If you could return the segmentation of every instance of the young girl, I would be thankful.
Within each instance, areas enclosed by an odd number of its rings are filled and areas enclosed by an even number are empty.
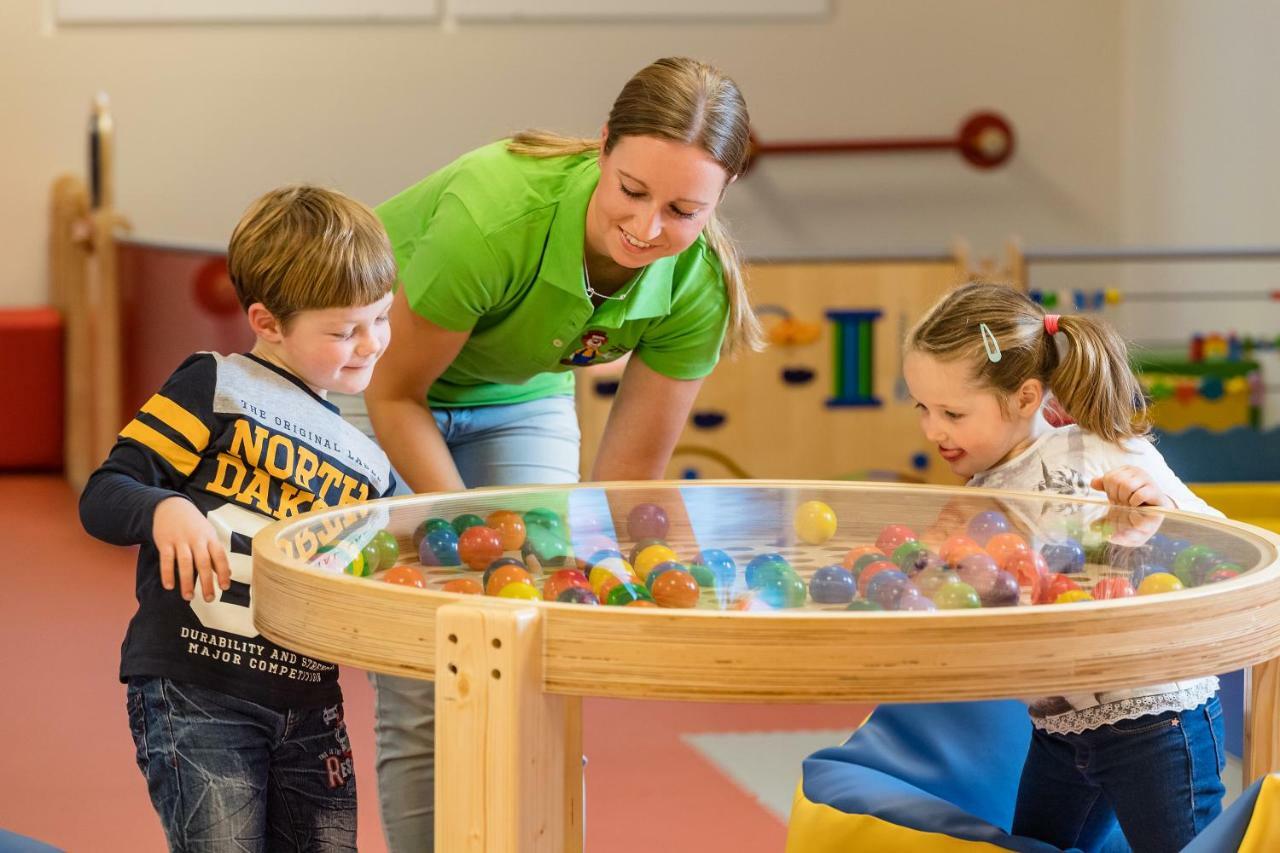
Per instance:
[[[904,371],[925,434],[954,472],[975,486],[1082,495],[1104,493],[1113,504],[1161,506],[1218,515],[1179,481],[1146,436],[1147,418],[1141,389],[1129,366],[1125,344],[1113,330],[1089,316],[1054,316],[1011,287],[978,284],[961,287],[938,302],[907,336]],[[1012,832],[1067,848],[1097,849],[1117,819],[1134,851],[1179,851],[1222,810],[1223,731],[1216,677],[1208,677],[1108,692],[1037,699],[1029,703],[1034,730],[1021,781]],[[1048,395],[1076,422],[1055,428],[1044,416]]]

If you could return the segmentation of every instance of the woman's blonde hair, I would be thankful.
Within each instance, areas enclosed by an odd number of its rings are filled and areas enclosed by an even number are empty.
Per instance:
[[[905,348],[943,360],[968,362],[977,384],[1009,396],[1028,379],[1039,379],[1081,428],[1111,442],[1146,435],[1150,428],[1145,395],[1130,366],[1126,344],[1110,326],[1087,315],[1061,315],[1056,322],[1063,346],[1061,355],[1055,337],[1048,332],[1043,308],[1019,291],[1001,284],[968,284],[942,297],[908,334]],[[984,342],[984,325],[994,339]],[[999,360],[992,359],[997,347]]]
[[[243,309],[260,301],[286,329],[291,318],[302,310],[369,305],[389,293],[397,277],[395,260],[386,232],[375,214],[368,207],[339,192],[315,186],[295,185],[269,191],[251,204],[235,228],[228,247],[228,273]]]
[[[651,136],[694,145],[704,151],[724,169],[729,181],[743,173],[750,153],[749,118],[745,101],[734,81],[712,66],[690,58],[662,58],[636,73],[621,90],[609,114],[603,150],[607,155],[622,137]],[[755,350],[763,349],[763,332],[750,302],[739,252],[723,223],[713,212],[702,232],[710,249],[717,255],[723,272],[730,307],[729,322],[724,348],[728,354],[744,347]],[[517,133],[507,144],[512,153],[537,157],[551,157],[578,154],[601,149],[600,140],[562,136],[548,131],[530,130]]]

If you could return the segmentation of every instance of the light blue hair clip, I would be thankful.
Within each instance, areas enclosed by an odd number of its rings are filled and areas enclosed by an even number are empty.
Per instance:
[[[993,363],[1001,361],[1002,355],[998,343],[994,335],[986,324],[982,323],[980,327],[984,347],[989,361]]]

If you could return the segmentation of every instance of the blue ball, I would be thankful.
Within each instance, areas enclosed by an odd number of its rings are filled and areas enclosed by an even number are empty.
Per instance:
[[[1040,550],[1051,572],[1067,574],[1082,572],[1086,561],[1085,551],[1081,543],[1073,539],[1068,539],[1064,541],[1047,544]]]
[[[767,574],[777,574],[781,571],[786,573],[793,570],[782,555],[777,553],[766,553],[753,558],[747,565],[745,571],[745,577],[747,585],[750,589],[758,589],[763,582]],[[770,566],[777,567],[769,570]]]
[[[611,549],[602,549],[593,553],[587,561],[588,569],[592,568],[597,564],[605,559],[612,558],[625,559],[623,554],[619,550]]]
[[[1180,553],[1191,544],[1183,540],[1173,539],[1163,534],[1154,534],[1146,544],[1152,561],[1161,565],[1171,565]]]
[[[851,573],[838,564],[834,564],[819,569],[812,575],[809,585],[809,594],[815,602],[825,604],[842,604],[852,600],[856,592],[856,582]]]
[[[456,566],[461,564],[458,553],[458,534],[451,528],[440,528],[426,535],[419,547],[419,562],[426,566]]]
[[[968,526],[968,535],[981,546],[985,546],[987,541],[993,536],[1002,533],[1007,532],[1011,529],[1007,518],[1003,513],[996,511],[985,511],[974,516]]]
[[[884,602],[880,600],[879,594],[882,588],[897,585],[905,586],[909,582],[905,573],[897,570],[886,570],[878,573],[870,580],[866,587],[865,598],[885,606]]]
[[[718,549],[703,549],[692,562],[704,565],[713,572],[718,585],[724,585],[735,577],[737,573],[737,565],[733,558],[725,551]]]

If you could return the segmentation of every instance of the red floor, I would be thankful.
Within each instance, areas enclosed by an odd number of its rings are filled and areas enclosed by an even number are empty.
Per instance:
[[[133,609],[133,552],[94,541],[81,531],[75,512],[75,494],[57,477],[0,475],[0,517],[9,546],[7,579],[0,598],[0,662],[13,694],[0,708],[0,729],[8,740],[0,783],[0,827],[74,851],[163,851],[163,838],[135,765],[123,707],[123,688],[116,679],[120,639]],[[741,853],[782,849],[785,826],[679,738],[686,733],[853,728],[866,709],[848,706],[748,706],[590,700],[585,705],[586,752],[590,758],[587,805],[588,850],[620,853],[731,850]],[[361,797],[359,850],[383,852],[373,769],[371,693],[362,672],[346,670],[343,679]],[[778,769],[798,778],[798,766]]]

